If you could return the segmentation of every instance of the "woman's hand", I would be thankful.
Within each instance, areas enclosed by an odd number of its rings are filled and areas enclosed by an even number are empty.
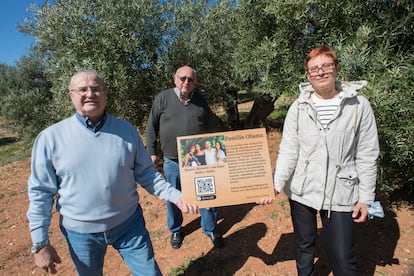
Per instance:
[[[263,198],[256,202],[256,204],[261,205],[266,205],[270,204],[275,200],[272,198]]]
[[[268,197],[269,198],[264,198],[257,201],[256,204],[261,205],[266,205],[271,204],[274,200],[274,198]],[[279,194],[278,193],[275,189],[275,195]]]
[[[361,223],[367,221],[368,217],[368,206],[367,204],[358,202],[355,206],[354,210],[352,214],[352,218],[353,218],[355,223]]]

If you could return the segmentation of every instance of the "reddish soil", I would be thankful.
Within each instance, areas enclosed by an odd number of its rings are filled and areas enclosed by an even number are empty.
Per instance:
[[[184,228],[186,235],[182,248],[174,251],[169,244],[170,236],[166,226],[165,204],[139,188],[140,198],[148,228],[151,235],[157,260],[164,275],[296,275],[293,247],[294,243],[292,226],[290,218],[288,202],[285,195],[279,195],[273,204],[266,206],[259,206],[252,204],[219,208],[218,232],[223,234],[226,244],[223,249],[214,249],[209,239],[201,233],[199,216],[193,215],[185,215]],[[412,206],[402,202],[398,207],[386,208],[386,218],[372,220],[367,223],[355,226],[355,248],[358,258],[360,275],[414,275],[414,214]],[[27,180],[30,173],[30,160],[24,160],[0,167],[0,275],[44,275],[43,271],[35,266],[29,248],[31,244],[26,213],[28,204],[27,191]],[[50,230],[50,239],[63,260],[58,267],[58,275],[75,275],[64,239],[58,227],[58,214],[55,212]],[[104,274],[118,276],[131,274],[116,252],[110,248],[106,256]],[[315,260],[317,275],[333,275],[322,248],[322,240],[318,238],[318,246]],[[280,132],[271,129],[268,133],[268,143],[273,168],[275,164],[277,147],[280,140]]]

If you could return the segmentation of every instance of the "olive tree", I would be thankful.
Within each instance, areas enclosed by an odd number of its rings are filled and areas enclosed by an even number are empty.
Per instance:
[[[33,50],[42,58],[47,77],[52,83],[53,104],[50,113],[57,121],[73,112],[72,108],[67,96],[67,86],[71,75],[78,71],[85,70],[95,70],[104,77],[110,90],[108,107],[110,111],[131,121],[138,126],[142,124],[151,103],[151,97],[156,91],[155,85],[158,78],[158,67],[155,66],[163,39],[162,20],[163,7],[155,1],[143,0],[132,1],[120,0],[95,1],[89,0],[60,0],[50,6],[46,3],[43,7],[34,7],[34,16],[25,24],[21,26],[22,30],[34,36],[36,40]]]
[[[308,51],[323,44],[333,47],[337,52],[341,63],[340,79],[347,80],[366,79],[369,83],[368,89],[362,92],[368,97],[373,106],[378,122],[381,146],[379,189],[386,192],[401,187],[414,191],[414,178],[412,170],[414,144],[412,138],[413,93],[410,88],[413,82],[414,22],[414,3],[410,1],[377,1],[373,0],[361,1],[304,1],[288,0],[280,1],[262,0],[262,13],[275,19],[270,24],[265,21],[262,25],[272,27],[272,33],[261,40],[255,47],[253,43],[247,44],[246,56],[251,56],[240,65],[245,72],[247,67],[252,72],[261,72],[265,76],[263,85],[272,96],[278,97],[280,93],[297,94],[298,90],[295,86],[301,81],[306,81],[304,73],[303,61]],[[252,5],[252,1],[241,1],[240,7]],[[254,59],[260,60],[261,56],[269,59],[268,64],[262,57],[262,62],[253,63]]]
[[[44,75],[42,66],[38,59],[34,56],[29,55],[22,58],[18,61],[16,66],[12,66],[0,65],[0,114],[5,118],[6,124],[18,134],[19,139],[26,140],[30,140],[37,135],[44,126],[52,123],[51,119],[48,112],[50,107],[49,103],[52,97],[50,90],[52,84],[47,81]]]
[[[166,21],[168,33],[166,42],[168,46],[168,50],[162,55],[161,60],[168,74],[172,76],[176,68],[186,64],[191,66],[197,70],[198,82],[198,87],[207,99],[211,105],[219,104],[224,106],[227,114],[226,120],[229,127],[234,120],[229,117],[237,116],[237,112],[231,111],[234,106],[233,99],[233,94],[240,90],[241,81],[236,74],[234,60],[232,56],[234,51],[234,45],[238,38],[234,30],[235,25],[234,16],[234,9],[232,1],[210,1],[206,0],[198,1],[185,0],[183,1],[172,1],[167,4],[168,8],[168,20]]]

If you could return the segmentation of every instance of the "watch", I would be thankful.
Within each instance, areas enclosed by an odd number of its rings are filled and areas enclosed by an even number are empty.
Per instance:
[[[38,243],[34,243],[31,248],[31,252],[33,253],[37,253],[44,247],[50,244],[49,239],[42,241]]]

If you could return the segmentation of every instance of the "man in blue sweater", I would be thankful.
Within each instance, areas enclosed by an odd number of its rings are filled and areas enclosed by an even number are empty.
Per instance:
[[[60,228],[67,241],[71,257],[78,275],[102,275],[106,249],[109,244],[118,251],[134,275],[162,275],[155,260],[152,246],[139,203],[136,181],[150,193],[175,204],[184,212],[197,213],[197,206],[183,203],[180,191],[164,180],[161,174],[154,168],[150,158],[136,129],[129,122],[113,117],[105,111],[107,90],[104,80],[95,71],[82,71],[72,76],[69,87],[69,94],[76,111],[75,115],[51,126],[41,132],[35,140],[32,153],[32,172],[28,182],[28,192],[30,203],[27,214],[33,243],[32,249],[36,265],[43,268],[46,272],[56,273],[55,264],[62,261],[48,239],[48,229],[50,225],[54,201],[56,197],[56,207],[60,214]]]
[[[166,180],[177,188],[181,190],[178,159],[177,144],[176,140],[177,136],[182,136],[217,131],[216,119],[206,101],[198,91],[194,90],[197,80],[197,76],[195,70],[188,66],[179,67],[174,77],[174,82],[176,87],[160,92],[155,99],[149,117],[146,131],[147,135],[147,150],[151,157],[156,168],[158,166],[157,153],[157,137],[159,134],[161,149],[163,153],[164,163],[164,173]],[[171,202],[167,202],[167,224],[170,231],[172,233],[170,243],[175,250],[181,247],[184,236],[181,230],[183,219],[181,211]],[[210,238],[216,248],[224,247],[224,243],[221,236],[215,232],[217,221],[217,212],[216,208],[205,209],[200,209],[202,231]]]

